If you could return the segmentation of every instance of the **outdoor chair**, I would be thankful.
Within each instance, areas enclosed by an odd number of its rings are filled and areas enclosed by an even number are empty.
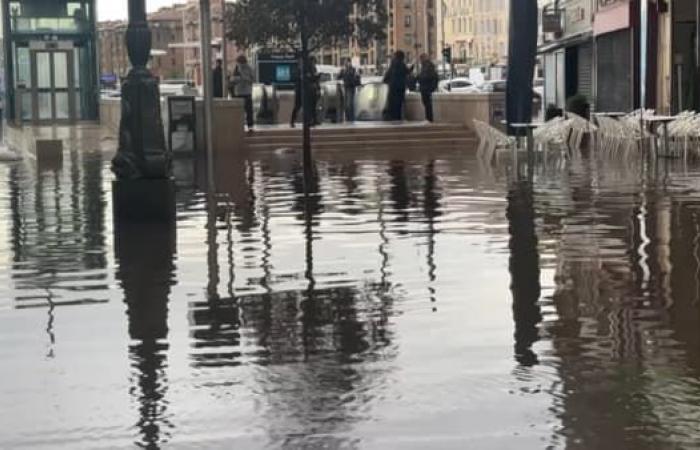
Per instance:
[[[491,163],[496,155],[500,152],[511,149],[514,144],[515,146],[515,140],[500,130],[484,122],[474,119],[473,122],[479,136],[480,142],[477,152],[477,156],[482,160]]]

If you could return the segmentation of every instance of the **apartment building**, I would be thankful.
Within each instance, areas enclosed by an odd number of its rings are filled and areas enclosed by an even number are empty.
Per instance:
[[[438,22],[436,12],[436,0],[387,0],[387,9],[389,17],[387,29],[387,49],[389,55],[398,50],[402,50],[406,53],[408,61],[415,61],[420,53],[426,53],[433,59],[438,59],[440,54],[438,50],[439,44],[437,37]]]
[[[444,36],[445,47],[452,48],[453,62],[474,65],[507,64],[508,51],[509,0],[443,0],[441,5],[442,11],[441,16],[442,20],[440,34]]]
[[[180,6],[161,8],[156,12],[149,14],[149,23],[152,34],[152,56],[150,67],[155,76],[162,78],[181,78],[185,76],[184,55],[182,51],[170,47],[171,43],[183,41],[183,24]],[[98,28],[100,55],[100,74],[107,76],[125,77],[131,67],[128,59],[125,38],[127,27],[127,21],[111,21],[99,23]]]

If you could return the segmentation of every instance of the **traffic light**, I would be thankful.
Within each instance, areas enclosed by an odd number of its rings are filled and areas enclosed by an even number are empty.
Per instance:
[[[443,58],[447,63],[451,63],[452,55],[452,51],[451,47],[444,47],[442,51]]]

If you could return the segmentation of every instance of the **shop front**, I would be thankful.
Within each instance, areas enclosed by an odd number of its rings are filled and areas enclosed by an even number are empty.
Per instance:
[[[81,120],[97,120],[99,95],[96,59],[96,33],[94,7],[94,0],[11,0],[3,2],[6,96],[6,107],[8,120],[40,124],[73,123]]]
[[[595,106],[597,111],[606,112],[626,112],[634,109],[635,99],[636,60],[635,55],[635,36],[632,24],[632,5],[630,1],[624,0],[597,0],[597,9],[593,24],[593,30],[595,38],[596,92]]]
[[[698,21],[698,0],[675,0],[669,4],[672,21],[672,53],[671,57],[672,67],[671,75],[672,109],[675,112],[691,109],[696,111],[700,111],[700,50],[697,40],[699,26]]]
[[[590,104],[594,101],[593,79],[592,0],[572,0],[563,3],[560,11],[562,27],[561,31],[548,36],[539,49],[544,66],[545,88],[545,105],[564,109],[568,99],[576,95],[580,95],[586,98]]]

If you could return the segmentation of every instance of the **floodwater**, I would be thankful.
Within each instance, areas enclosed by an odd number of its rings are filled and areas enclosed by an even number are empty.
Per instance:
[[[0,448],[131,448],[526,449],[560,448],[607,449],[698,448],[700,436],[700,170],[673,162],[660,165],[602,162],[585,158],[538,165],[531,180],[515,177],[506,166],[486,170],[467,153],[431,150],[420,152],[318,154],[315,192],[305,208],[300,170],[294,155],[275,153],[218,164],[216,201],[202,193],[201,164],[177,161],[177,225],[114,225],[108,154],[69,152],[61,167],[37,167],[25,164],[0,164]]]

